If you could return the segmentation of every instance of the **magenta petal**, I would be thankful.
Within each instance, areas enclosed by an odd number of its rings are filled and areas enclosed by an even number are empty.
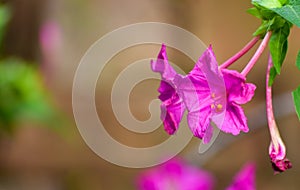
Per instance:
[[[231,133],[234,135],[238,135],[241,131],[246,132],[250,131],[247,125],[247,119],[242,108],[239,104],[244,104],[250,101],[254,95],[255,88],[257,87],[253,84],[249,83],[245,83],[245,77],[238,72],[225,69],[223,69],[222,72],[223,73],[226,86],[227,94],[227,105],[224,122],[220,129],[227,133]]]
[[[158,89],[159,94],[160,92],[159,99],[162,101],[167,101],[167,100],[172,98],[176,92],[175,90],[169,83],[162,80]]]
[[[239,131],[248,132],[249,130],[247,124],[247,119],[242,108],[238,105],[234,103],[230,103],[232,104],[227,104],[227,110],[225,114],[225,117],[221,130],[227,133],[232,133],[233,135],[237,135],[241,132]]]
[[[174,83],[175,83],[179,95],[183,100],[188,112],[187,118],[189,127],[194,135],[195,136],[201,139],[203,139],[206,133],[207,128],[210,126],[211,116],[211,107],[212,101],[210,96],[210,92],[207,83],[201,75],[201,71],[194,75],[189,75],[185,77],[180,77],[182,76],[175,77]],[[210,139],[209,134],[206,139],[208,142]]]
[[[226,91],[222,76],[218,68],[218,65],[213,52],[210,46],[203,54],[199,59],[197,63],[193,69],[188,75],[184,77],[178,76],[175,77],[174,82],[177,88],[178,93],[183,100],[185,104],[188,111],[188,124],[194,136],[198,137],[203,140],[204,143],[208,143],[210,141],[213,131],[211,124],[213,114],[212,109],[213,104],[216,104],[226,102]]]
[[[283,172],[288,169],[292,168],[292,164],[286,157],[286,151],[282,141],[280,139],[278,144],[278,148],[277,152],[273,144],[274,143],[271,143],[269,149],[269,153],[272,165],[273,171],[274,169],[275,174]]]
[[[184,112],[185,111],[185,107],[181,99],[178,95],[173,87],[167,83],[163,81],[162,80],[159,90],[162,94],[158,97],[162,100],[161,109],[161,119],[163,122],[165,131],[169,134],[171,135],[175,133],[178,128]]]
[[[211,124],[211,123],[207,126],[206,131],[203,138],[203,142],[204,144],[208,144],[210,141],[213,135],[213,126]]]
[[[193,112],[189,112],[187,116],[188,124],[191,130],[194,135],[195,136],[201,139],[203,139],[206,133],[208,128],[210,127],[211,115],[211,109],[209,105],[208,107],[204,107],[199,109],[199,111]],[[208,141],[211,139],[207,139]],[[208,135],[207,137],[209,137]]]
[[[233,182],[232,183],[229,187],[226,188],[226,190],[254,190],[256,189],[255,184],[255,165],[250,163],[243,167],[234,178]]]
[[[225,102],[226,96],[226,90],[224,82],[223,75],[219,69],[217,61],[211,45],[210,45],[206,51],[201,56],[196,64],[196,66],[200,69],[194,68],[193,71],[189,74],[195,77],[199,76],[200,75],[195,73],[199,73],[199,69],[201,71],[201,75],[204,76],[204,77],[207,82],[209,88],[210,94],[214,93],[216,97],[224,99],[224,103]]]
[[[180,76],[181,75],[176,76],[174,80],[174,84],[176,85],[178,93],[182,98],[189,112],[199,112],[202,107],[206,107],[211,105],[212,101],[210,97],[210,89],[209,89],[207,81],[205,79],[204,75],[202,75],[200,69],[198,75],[196,75],[190,74],[184,77]],[[195,69],[194,67],[193,72]]]
[[[272,164],[272,167],[275,173],[275,174],[283,172],[288,169],[292,168],[292,163],[286,158],[278,160],[271,160]]]
[[[162,80],[158,89],[159,93],[160,93],[159,98],[162,102],[161,107],[161,119],[163,122],[165,131],[171,135],[175,133],[178,128],[184,112],[185,111],[185,107],[182,100],[177,93],[174,87],[173,82],[174,78],[177,74],[175,70],[169,65],[167,56],[166,51],[166,46],[163,44],[157,59],[156,61],[151,61],[151,66],[153,71],[161,73]]]
[[[179,94],[182,98],[188,110],[187,121],[188,121],[188,125],[194,136],[204,140],[203,138],[206,137],[204,142],[208,143],[212,135],[206,134],[207,130],[210,126],[211,116],[211,105],[212,101],[210,97],[209,89],[205,83],[205,81],[198,78],[198,81],[191,76],[183,77],[176,77],[175,82]],[[198,85],[202,83],[202,85]]]
[[[188,190],[212,190],[214,185],[214,180],[212,176],[207,172],[194,167],[188,165],[181,161],[177,160],[173,160],[151,170],[149,170],[140,175],[137,182],[138,188],[140,190],[169,190],[173,189]]]
[[[228,93],[228,102],[234,102],[238,104],[244,104],[250,101],[254,95],[254,90],[255,92],[256,86],[253,84],[249,83],[245,83],[246,79],[245,77],[236,71],[224,69],[223,68],[222,73],[223,73],[227,91],[231,93]]]
[[[167,81],[171,81],[177,73],[176,72],[170,64],[169,64],[167,55],[166,51],[166,47],[163,43],[161,49],[159,53],[156,61],[151,60],[151,67],[154,72],[159,72],[161,75],[163,80]]]
[[[174,82],[177,88],[179,95],[183,100],[188,112],[187,118],[189,127],[194,135],[202,140],[205,135],[206,131],[210,124],[211,118],[211,103],[212,101],[209,94],[209,89],[205,80],[200,79],[202,78],[195,79],[191,74],[190,76],[184,77],[179,76],[175,78]]]

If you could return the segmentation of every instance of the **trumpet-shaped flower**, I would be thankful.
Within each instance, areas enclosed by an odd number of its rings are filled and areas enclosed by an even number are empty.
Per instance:
[[[199,59],[192,71],[188,75],[184,76],[177,74],[175,70],[168,64],[168,60],[166,55],[165,46],[163,45],[157,61],[151,61],[152,71],[160,72],[163,80],[159,88],[160,98],[162,101],[162,116],[166,110],[167,113],[163,120],[165,128],[167,132],[172,131],[169,135],[174,133],[178,127],[180,120],[185,109],[188,109],[188,124],[193,134],[201,139],[206,143],[210,141],[213,131],[212,122],[216,124],[218,128],[227,133],[231,133],[236,136],[241,131],[248,132],[247,119],[240,104],[244,104],[250,101],[254,94],[255,85],[245,82],[245,77],[238,72],[226,69],[220,69],[213,52],[211,46],[207,49]],[[165,109],[166,102],[168,103],[170,109]],[[165,80],[169,85],[165,85]]]

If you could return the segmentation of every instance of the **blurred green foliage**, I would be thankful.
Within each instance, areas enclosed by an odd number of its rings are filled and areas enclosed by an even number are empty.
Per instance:
[[[16,122],[22,120],[35,120],[49,123],[53,120],[51,119],[55,114],[55,112],[49,101],[49,97],[47,95],[42,83],[42,79],[37,70],[38,69],[26,64],[23,60],[12,58],[8,58],[10,59],[1,60],[0,63],[0,128],[5,131],[9,131],[13,130],[13,127]]]
[[[58,123],[62,121],[62,118],[53,105],[50,100],[50,98],[43,84],[43,80],[38,69],[35,64],[30,64],[21,59],[15,58],[2,58],[0,61],[0,134],[4,132],[11,134],[21,121],[34,121],[41,122],[47,126],[57,127]],[[2,45],[6,27],[9,21],[10,16],[10,12],[8,7],[4,5],[0,5],[0,43]]]
[[[5,32],[6,27],[10,19],[11,15],[9,7],[4,5],[0,5],[0,43],[2,48],[2,45]]]

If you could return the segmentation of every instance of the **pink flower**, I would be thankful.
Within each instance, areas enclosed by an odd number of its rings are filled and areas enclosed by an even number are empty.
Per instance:
[[[43,53],[50,53],[58,49],[61,44],[61,30],[59,26],[56,22],[52,21],[46,21],[42,26],[40,30],[39,37],[40,44],[42,49]]]
[[[270,55],[269,57],[267,70],[266,79],[266,104],[268,123],[269,128],[271,137],[271,142],[269,148],[269,155],[271,160],[272,166],[275,172],[275,174],[278,173],[283,172],[286,170],[291,168],[292,166],[291,162],[286,158],[286,149],[284,144],[280,136],[280,134],[275,121],[274,116],[272,102],[272,89],[273,88],[268,85],[269,84],[270,70],[273,65],[272,59]]]
[[[184,76],[177,74],[173,68],[169,65],[165,50],[165,46],[163,44],[157,60],[151,62],[153,72],[161,72],[162,82],[159,88],[160,98],[162,101],[162,117],[165,128],[169,134],[173,134],[177,129],[185,108],[188,110],[188,124],[194,136],[199,137],[205,143],[209,142],[213,133],[212,122],[216,124],[222,131],[236,135],[241,131],[248,132],[247,119],[240,104],[244,104],[250,101],[254,95],[255,85],[245,82],[245,77],[238,72],[226,69],[220,69],[213,52],[211,46],[207,49],[199,59],[192,71],[188,75]],[[167,112],[164,118],[164,112]],[[166,104],[168,109],[165,110]]]
[[[213,189],[214,184],[214,180],[212,176],[207,172],[199,169],[195,167],[190,166],[181,161],[177,160],[172,160],[158,167],[146,171],[139,176],[137,182],[137,186],[139,190],[209,190]]]
[[[230,186],[225,189],[227,190],[254,190],[256,189],[255,184],[255,165],[251,163],[248,163],[237,173],[233,180],[233,181]]]
[[[54,21],[45,21],[47,22],[43,23],[40,29],[39,34],[39,40],[41,51],[42,59],[43,65],[42,63],[42,68],[47,75],[48,75],[52,74],[54,65],[55,64],[59,62],[60,53],[62,52],[62,32],[60,27],[58,23]]]
[[[137,179],[137,189],[140,190],[212,190],[214,187],[214,177],[208,172],[187,164],[182,161],[178,160],[171,160],[160,166],[146,171],[139,175]],[[255,190],[255,164],[246,164],[239,172],[234,178],[232,183],[225,190]]]

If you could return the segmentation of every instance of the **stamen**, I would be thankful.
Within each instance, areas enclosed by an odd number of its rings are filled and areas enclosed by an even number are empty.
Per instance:
[[[218,111],[222,111],[223,106],[221,105],[223,104],[217,104],[217,109]]]

